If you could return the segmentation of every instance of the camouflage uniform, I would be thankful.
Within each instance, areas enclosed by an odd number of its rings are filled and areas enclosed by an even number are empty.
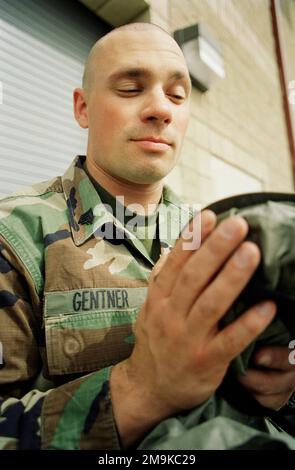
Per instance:
[[[149,275],[154,264],[143,244],[106,210],[83,168],[84,157],[77,157],[63,176],[33,186],[0,201],[0,338],[3,355],[0,365],[1,416],[0,421],[0,449],[117,449],[120,445],[113,417],[108,381],[112,366],[130,355],[134,342],[133,327],[138,311],[146,296]],[[168,188],[164,188],[158,229],[162,252],[174,245],[179,232],[192,215],[188,208],[180,207],[180,201]],[[107,240],[104,234],[116,226],[116,236]],[[167,226],[172,227],[173,233],[167,233]]]

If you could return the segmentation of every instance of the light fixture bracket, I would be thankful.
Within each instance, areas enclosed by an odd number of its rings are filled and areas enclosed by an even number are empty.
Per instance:
[[[184,53],[188,66],[193,85],[203,92],[208,90],[216,79],[225,79],[225,73],[223,55],[221,46],[206,26],[202,24],[196,24],[185,28],[174,31],[174,37]]]

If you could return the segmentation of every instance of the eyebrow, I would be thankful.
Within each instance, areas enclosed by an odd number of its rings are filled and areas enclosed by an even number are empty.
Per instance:
[[[110,75],[109,80],[113,83],[123,78],[148,78],[152,76],[152,72],[149,69],[142,67],[138,68],[124,68],[117,71]],[[175,70],[169,75],[169,79],[178,81],[183,80],[187,82],[190,87],[191,82],[190,79],[186,74],[179,70]]]

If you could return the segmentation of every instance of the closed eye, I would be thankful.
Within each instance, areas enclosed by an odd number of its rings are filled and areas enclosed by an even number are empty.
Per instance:
[[[167,95],[174,100],[178,102],[184,101],[185,100],[185,96],[172,94]]]
[[[138,89],[118,89],[117,91],[121,93],[132,93],[139,92],[142,90]]]

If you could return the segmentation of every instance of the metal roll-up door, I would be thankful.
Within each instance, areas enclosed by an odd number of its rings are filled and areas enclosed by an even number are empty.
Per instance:
[[[72,104],[72,92],[75,87],[80,86],[84,63],[90,49],[96,40],[110,30],[109,26],[75,0],[0,0],[0,197],[18,190],[22,187],[62,174],[76,154],[85,154],[86,150],[87,130],[81,130],[74,118]]]

